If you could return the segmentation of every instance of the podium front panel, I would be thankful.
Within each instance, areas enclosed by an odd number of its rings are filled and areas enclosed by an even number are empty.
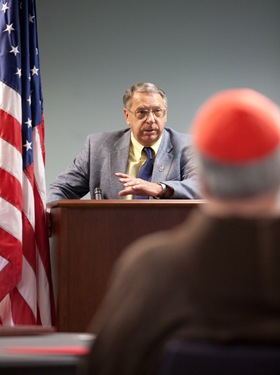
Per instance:
[[[205,201],[171,200],[136,200],[132,201],[120,200],[61,200],[48,204],[51,232],[51,252],[53,259],[53,274],[56,298],[57,320],[57,329],[61,332],[85,332],[88,328],[91,321],[104,296],[114,263],[126,246],[138,238],[146,234],[173,227],[183,221],[191,211]]]

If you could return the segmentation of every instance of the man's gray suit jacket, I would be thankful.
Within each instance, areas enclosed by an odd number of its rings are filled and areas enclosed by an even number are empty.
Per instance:
[[[48,197],[47,202],[63,199],[80,199],[90,192],[91,199],[94,199],[94,189],[99,186],[102,191],[102,195],[104,199],[124,199],[118,196],[118,191],[123,190],[123,186],[115,175],[116,172],[126,173],[127,169],[130,146],[131,129],[129,128],[124,130],[114,132],[93,134],[88,136],[83,148],[65,172],[61,173],[49,187]],[[193,199],[200,198],[200,192],[196,168],[196,162],[190,135],[179,133],[169,128],[165,128],[160,146],[154,161],[154,165],[152,177],[152,182],[161,182],[173,188],[174,192],[172,198],[177,199]]]

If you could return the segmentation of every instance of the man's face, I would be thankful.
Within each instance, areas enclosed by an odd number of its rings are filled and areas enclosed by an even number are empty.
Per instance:
[[[131,127],[132,132],[135,138],[138,142],[144,146],[150,146],[154,144],[160,137],[163,131],[165,124],[167,120],[167,112],[165,107],[164,102],[160,94],[148,93],[141,93],[135,92],[132,98],[130,110],[124,108],[124,113],[126,120],[127,124]],[[161,109],[163,112],[163,117],[159,117],[156,115],[161,115]],[[145,111],[151,111],[145,115]],[[144,116],[142,119],[138,118]]]

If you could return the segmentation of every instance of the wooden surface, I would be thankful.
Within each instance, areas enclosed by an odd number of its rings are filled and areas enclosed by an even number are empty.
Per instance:
[[[198,200],[193,201],[187,200],[136,200],[132,201],[118,200],[61,200],[48,204],[51,234],[51,250],[54,261],[53,270],[54,284],[57,302],[57,329],[61,332],[85,332],[104,295],[114,262],[126,246],[136,239],[143,235],[163,229],[170,228],[182,222],[193,209],[205,202]]]

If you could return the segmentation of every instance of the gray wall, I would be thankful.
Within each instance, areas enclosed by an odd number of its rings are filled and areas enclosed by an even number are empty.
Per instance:
[[[37,9],[42,81],[46,127],[46,176],[48,184],[65,168],[79,151],[89,133],[120,129],[126,126],[122,111],[122,95],[126,88],[137,82],[144,81],[154,82],[165,90],[169,99],[168,126],[183,132],[188,130],[193,116],[199,105],[210,95],[219,90],[234,87],[250,87],[260,91],[280,104],[280,0],[101,0],[37,0]]]

